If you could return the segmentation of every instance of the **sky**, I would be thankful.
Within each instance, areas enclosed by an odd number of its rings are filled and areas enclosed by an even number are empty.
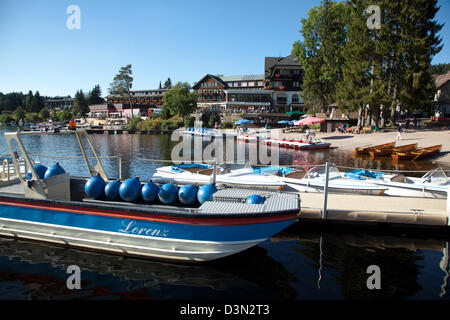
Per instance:
[[[179,1],[129,0],[125,1],[107,0],[0,0],[0,93],[38,91],[45,96],[72,95],[81,88],[86,93],[99,83],[105,97],[110,83],[121,67],[131,64],[133,72],[133,90],[155,89],[169,77],[173,82],[186,81],[192,84],[207,74],[239,75],[264,73],[264,56],[285,56],[290,55],[294,41],[302,40],[300,18],[306,18],[309,8],[320,4],[320,0],[235,0],[219,1],[203,0]],[[440,34],[445,48],[433,58],[433,63],[450,63],[450,24],[446,23]],[[73,12],[67,12],[67,8],[74,4],[80,8],[80,29],[68,29],[67,20],[73,24]],[[441,8],[437,16],[437,21],[443,24],[450,15],[450,0],[439,0]]]

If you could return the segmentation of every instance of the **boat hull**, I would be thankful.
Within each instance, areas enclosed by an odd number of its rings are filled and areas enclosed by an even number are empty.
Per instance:
[[[115,210],[106,210],[93,204],[79,203],[75,206],[68,204],[55,204],[47,200],[23,200],[0,198],[0,235],[56,243],[77,247],[111,252],[124,255],[159,258],[168,260],[205,261],[221,258],[244,250],[264,241],[296,221],[295,213],[283,216],[240,218],[232,217],[214,218],[180,217],[162,214],[150,215],[145,213],[131,212],[127,209]]]
[[[383,195],[387,188],[380,186],[371,186],[362,184],[358,185],[346,183],[346,181],[342,181],[341,183],[335,181],[333,182],[329,181],[328,188],[328,192],[335,193],[355,193],[371,195]],[[324,193],[324,182],[313,181],[306,179],[295,179],[285,178],[284,181],[287,185],[287,186],[300,192],[315,192]]]
[[[274,176],[253,175],[253,169],[237,169],[228,174],[220,174],[216,175],[216,183],[229,186],[247,188],[253,187],[276,190],[283,188],[286,184]],[[203,185],[212,183],[213,179],[213,175],[205,175],[188,172],[182,172],[181,174],[172,172],[169,168],[157,169],[156,173],[151,178],[153,182],[165,183],[186,184]]]

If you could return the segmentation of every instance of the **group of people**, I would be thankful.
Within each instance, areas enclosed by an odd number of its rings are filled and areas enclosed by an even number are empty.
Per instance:
[[[249,129],[246,125],[245,127],[241,124],[242,125],[238,125],[240,126],[236,128],[237,130],[239,135],[243,135],[248,133],[249,131]]]

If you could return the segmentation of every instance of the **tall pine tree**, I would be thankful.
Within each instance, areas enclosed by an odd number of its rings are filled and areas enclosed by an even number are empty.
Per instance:
[[[337,3],[330,0],[323,0],[320,6],[314,7],[308,11],[308,18],[301,20],[302,26],[301,30],[304,40],[295,42],[293,46],[293,52],[297,57],[304,70],[304,74],[301,94],[304,101],[311,105],[319,107],[321,112],[326,112],[329,105],[335,101],[336,97],[336,83],[342,79],[342,67],[344,60],[342,53],[342,49],[346,41],[346,6],[342,3]]]
[[[89,92],[88,103],[88,105],[101,104],[105,102],[105,101],[101,96],[102,94],[101,89],[99,85],[95,85],[93,89]]]

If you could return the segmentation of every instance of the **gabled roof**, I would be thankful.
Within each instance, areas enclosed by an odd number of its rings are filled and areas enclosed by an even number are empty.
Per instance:
[[[439,88],[443,86],[444,84],[450,80],[450,70],[448,73],[436,76],[435,81],[436,87]]]
[[[240,81],[256,81],[260,80],[260,81],[264,80],[264,76],[263,74],[259,74],[257,75],[247,75],[229,76],[223,76],[219,77],[225,82]]]
[[[195,87],[205,79],[205,78],[210,77],[214,79],[224,86],[226,86],[225,82],[218,76],[217,76],[210,74],[206,74],[205,76],[201,78],[198,82],[194,83],[193,87],[195,90]]]
[[[294,54],[292,54],[286,57],[265,57],[265,75],[266,77],[270,77],[274,70],[275,65],[276,66],[298,66],[300,65],[297,58]]]

